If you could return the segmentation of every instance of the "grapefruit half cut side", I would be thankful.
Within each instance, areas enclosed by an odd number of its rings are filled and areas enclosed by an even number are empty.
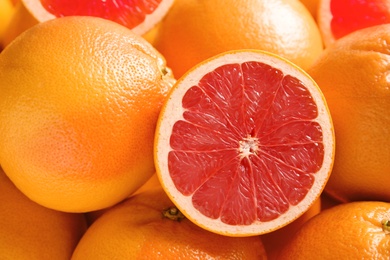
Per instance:
[[[154,27],[166,14],[172,5],[174,0],[134,0],[132,1],[120,0],[38,0],[21,0],[28,11],[40,22],[42,22],[59,17],[68,16],[94,16],[114,21],[131,29],[136,33],[140,35],[144,34]]]
[[[326,102],[317,84],[301,69],[283,58],[267,52],[254,50],[238,50],[220,54],[197,65],[180,78],[170,92],[159,116],[155,138],[155,162],[157,174],[163,187],[168,195],[185,216],[198,225],[212,232],[229,236],[249,236],[267,233],[287,225],[307,211],[320,195],[329,177],[333,163],[335,143],[332,121]]]
[[[360,1],[352,0],[320,0],[317,16],[319,26],[325,46],[328,46],[338,39],[354,31],[368,27],[382,24],[390,22],[390,2],[381,0]]]

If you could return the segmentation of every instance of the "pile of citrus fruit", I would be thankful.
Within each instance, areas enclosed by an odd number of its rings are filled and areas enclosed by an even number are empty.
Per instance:
[[[390,132],[390,1],[320,0],[200,0],[101,1],[17,0],[0,0],[0,221],[0,259],[323,259],[390,259]]]

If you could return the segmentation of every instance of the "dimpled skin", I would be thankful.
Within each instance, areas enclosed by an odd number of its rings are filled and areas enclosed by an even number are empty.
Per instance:
[[[30,200],[17,189],[5,174],[3,170],[0,168],[0,236],[0,259],[19,259],[42,260],[58,259],[59,260],[68,260],[77,244],[87,228],[84,216],[80,214],[66,213],[53,210],[43,207]]]
[[[321,89],[327,101],[334,124],[336,139],[336,149],[334,166],[325,190],[342,201],[373,200],[390,201],[390,190],[388,186],[390,182],[390,111],[390,91],[389,87],[390,53],[390,25],[386,24],[359,30],[344,37],[325,50],[323,54],[308,71]]]
[[[318,198],[313,204],[307,211],[298,218],[292,222],[287,225],[269,233],[261,235],[262,240],[267,254],[268,260],[278,259],[278,257],[283,247],[287,245],[296,232],[309,220],[313,217],[321,212],[322,203],[321,202],[322,198]]]
[[[306,222],[285,247],[281,251],[278,260],[292,259],[301,260],[305,259],[363,259],[380,259],[387,260],[390,256],[390,237],[389,232],[382,227],[382,220],[389,220],[390,214],[390,203],[371,201],[361,201],[341,204],[323,211]]]
[[[203,60],[225,51],[240,49],[259,49],[275,53],[288,59],[304,69],[308,68],[323,50],[322,39],[318,28],[310,13],[300,1],[273,0],[247,0],[243,1],[223,0],[177,0],[165,18],[159,26],[155,36],[154,45],[165,57],[176,78],[180,77],[188,70]]]
[[[92,259],[187,259],[241,259],[246,260],[257,259],[267,259],[261,239],[257,236],[242,238],[236,238],[219,235],[209,232],[197,226],[185,218],[179,221],[163,217],[163,212],[174,205],[168,198],[161,187],[154,187],[137,194],[107,211],[95,221],[85,234],[76,248],[71,260]]]
[[[47,207],[59,210],[73,212],[86,212],[110,206],[122,200],[142,185],[154,172],[152,147],[155,126],[160,107],[173,81],[162,56],[147,42],[124,27],[110,21],[92,17],[66,17],[39,24],[20,36],[0,54],[0,162],[5,172],[20,190],[33,200]]]

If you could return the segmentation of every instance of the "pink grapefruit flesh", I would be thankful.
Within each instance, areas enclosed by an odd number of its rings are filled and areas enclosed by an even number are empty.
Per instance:
[[[363,28],[377,25],[390,22],[390,4],[388,1],[378,0],[364,0],[360,1],[352,0],[330,0],[330,10],[332,15],[331,24],[331,29],[335,39],[340,38],[352,32]]]
[[[88,0],[22,0],[22,3],[37,21],[42,22],[52,19],[67,16],[93,16],[98,17],[116,22],[132,30],[141,36],[156,26],[160,22],[170,9],[174,0]]]
[[[295,205],[302,199],[313,184],[313,176],[322,164],[324,154],[322,140],[322,133],[320,125],[312,120],[317,117],[318,111],[309,91],[295,78],[284,74],[280,71],[260,62],[249,62],[241,64],[231,64],[220,67],[204,76],[198,84],[189,89],[183,99],[183,107],[186,111],[183,115],[184,119],[175,123],[170,141],[172,149],[168,160],[171,176],[178,190],[186,195],[193,194],[193,205],[205,215],[211,218],[219,218],[227,224],[240,225],[250,224],[256,220],[267,221],[277,217],[288,209],[290,204]],[[246,213],[239,218],[235,218],[237,207]],[[226,192],[222,193],[217,191],[222,187]],[[189,175],[183,179],[183,174]]]
[[[218,56],[203,63],[178,80],[161,112],[156,134],[156,166],[158,175],[168,194],[181,210],[191,219],[210,230],[231,235],[264,233],[287,224],[305,212],[320,194],[329,176],[333,161],[334,145],[333,129],[330,116],[321,92],[309,76],[295,66],[279,57],[267,53],[254,51],[245,53],[239,51]]]

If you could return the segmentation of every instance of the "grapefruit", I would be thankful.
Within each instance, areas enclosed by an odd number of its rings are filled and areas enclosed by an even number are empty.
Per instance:
[[[304,69],[310,66],[323,50],[322,38],[318,27],[312,15],[300,1],[280,0],[249,0],[245,1],[227,0],[176,0],[168,13],[158,26],[153,43],[157,50],[166,58],[168,66],[172,69],[174,75],[179,78],[189,69],[204,60],[223,52],[239,49],[260,49],[274,53],[287,59]]]
[[[223,236],[209,232],[197,226],[183,216],[169,199],[160,186],[143,191],[108,210],[93,223],[82,238],[73,253],[72,260],[97,259],[150,259],[184,259],[188,260],[207,259],[229,259],[256,260],[267,259],[261,237],[251,237],[235,238]]]
[[[154,174],[153,147],[154,133],[158,115],[163,102],[174,80],[161,55],[144,39],[127,28],[109,20],[87,16],[68,16],[41,23],[26,31],[4,49],[0,56],[0,162],[5,172],[18,188],[32,200],[49,208],[70,212],[87,212],[109,207],[126,198],[141,186]]]
[[[116,22],[132,30],[137,34],[141,35],[145,34],[160,22],[172,6],[174,0],[138,0],[134,1],[112,0],[102,0],[98,1],[82,0],[20,0],[21,3],[16,8],[15,16],[8,27],[3,42],[3,46],[8,45],[17,35],[36,24],[56,18],[68,16],[92,16],[102,18]]]
[[[390,258],[390,203],[374,201],[360,201],[341,204],[325,210],[315,216],[303,225],[281,251],[278,259],[282,260],[297,259],[295,260],[316,259],[381,259],[386,260]]]
[[[337,143],[336,154],[332,174],[324,190],[342,202],[361,200],[373,200],[390,201],[390,190],[387,184],[390,183],[390,131],[390,100],[389,81],[390,59],[390,24],[384,24],[361,29],[343,37],[327,48],[314,64],[307,71],[321,88],[328,104],[334,124]]]
[[[267,52],[255,50],[237,50],[215,56],[197,65],[184,75],[171,90],[159,116],[155,139],[155,163],[158,176],[166,192],[184,215],[207,230],[221,234],[233,236],[246,236],[263,234],[277,229],[291,222],[307,211],[320,195],[329,177],[333,162],[335,143],[332,123],[325,99],[317,85],[303,70],[279,56]]]
[[[317,18],[319,26],[324,42],[325,46],[328,46],[338,39],[357,30],[373,26],[390,22],[390,1],[376,0],[365,1],[347,0],[320,0],[318,9]]]
[[[59,212],[42,206],[32,201],[17,189],[0,167],[0,220],[2,224],[0,226],[0,259],[48,259],[69,260],[72,254],[79,241],[87,229],[86,221],[82,214]]]

